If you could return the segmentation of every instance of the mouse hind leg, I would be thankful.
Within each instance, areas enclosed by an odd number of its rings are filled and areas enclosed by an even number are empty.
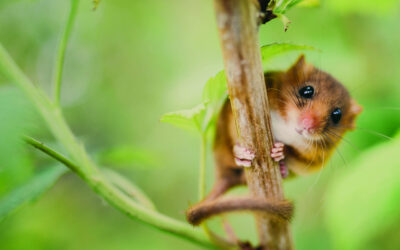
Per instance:
[[[227,101],[221,111],[217,125],[216,135],[214,145],[214,156],[216,167],[216,180],[214,185],[206,200],[213,200],[222,195],[231,188],[238,185],[242,185],[246,183],[243,167],[237,166],[235,161],[233,148],[236,142],[236,129],[234,125],[233,115],[231,109],[229,101]]]
[[[246,184],[243,167],[236,166],[232,150],[232,147],[220,145],[215,148],[214,155],[215,153],[216,169],[216,180],[214,185],[212,189],[205,199],[206,200],[213,200],[219,197],[233,187]]]

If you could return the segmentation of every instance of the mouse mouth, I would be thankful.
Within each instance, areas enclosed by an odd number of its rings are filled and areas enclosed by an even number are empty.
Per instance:
[[[295,128],[295,131],[301,136],[307,140],[313,140],[313,141],[318,139],[318,137],[315,131],[311,131],[303,129]]]
[[[295,130],[299,135],[303,135],[303,130],[301,129],[295,128]]]

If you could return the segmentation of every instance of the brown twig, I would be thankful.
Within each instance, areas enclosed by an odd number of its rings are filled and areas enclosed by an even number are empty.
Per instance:
[[[253,166],[247,169],[246,174],[247,181],[251,194],[255,197],[266,199],[284,200],[281,177],[278,167],[271,159],[269,154],[273,141],[271,131],[268,101],[261,61],[260,47],[258,40],[258,9],[250,0],[215,0],[216,17],[222,49],[232,108],[234,114],[239,135],[242,145],[256,153],[256,157]],[[256,217],[260,243],[265,248],[270,250],[279,249],[293,249],[290,231],[288,222],[258,213]]]

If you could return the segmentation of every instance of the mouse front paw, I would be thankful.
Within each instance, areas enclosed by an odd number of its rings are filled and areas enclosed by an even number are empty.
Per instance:
[[[238,166],[245,167],[249,167],[252,165],[252,161],[253,161],[255,157],[255,153],[252,151],[246,148],[241,146],[238,144],[236,144],[233,149],[234,156],[236,165]]]
[[[274,143],[273,148],[271,150],[271,157],[274,161],[278,162],[284,159],[285,158],[283,150],[284,150],[284,144],[279,142],[275,142],[277,143]]]

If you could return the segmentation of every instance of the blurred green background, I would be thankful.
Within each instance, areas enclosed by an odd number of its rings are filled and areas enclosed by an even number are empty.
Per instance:
[[[192,107],[201,101],[201,89],[208,79],[223,68],[212,0],[186,1],[182,0],[156,1],[103,0],[97,10],[92,12],[92,1],[81,0],[75,27],[67,51],[63,81],[62,102],[67,119],[74,132],[85,144],[92,155],[104,164],[113,167],[131,179],[147,193],[162,212],[179,219],[184,219],[184,209],[196,202],[199,150],[199,140],[197,136],[158,121],[165,112]],[[296,213],[292,228],[296,249],[400,249],[400,136],[396,136],[400,127],[400,5],[397,0],[375,1],[326,0],[317,8],[295,8],[286,14],[293,22],[286,33],[278,19],[260,27],[260,45],[276,42],[290,42],[315,46],[323,52],[307,54],[307,59],[339,79],[365,109],[358,121],[358,129],[348,135],[333,158],[322,172],[285,182],[285,190],[288,197],[296,202]],[[75,174],[66,174],[37,202],[29,204],[0,223],[0,249],[202,249],[198,246],[167,234],[125,216],[97,196]],[[57,43],[68,13],[69,0],[0,0],[0,41],[31,79],[49,93]],[[17,135],[30,134],[59,149],[40,118],[21,92],[0,75],[0,198],[34,175],[55,162],[23,145]],[[230,215],[239,235],[254,242],[256,233],[249,214]],[[275,63],[277,68],[285,68],[295,60],[297,54],[290,54]],[[213,184],[213,165],[211,151],[208,158],[208,189]],[[221,232],[220,219],[214,219],[211,223],[215,230]],[[246,192],[244,188],[234,192]]]

